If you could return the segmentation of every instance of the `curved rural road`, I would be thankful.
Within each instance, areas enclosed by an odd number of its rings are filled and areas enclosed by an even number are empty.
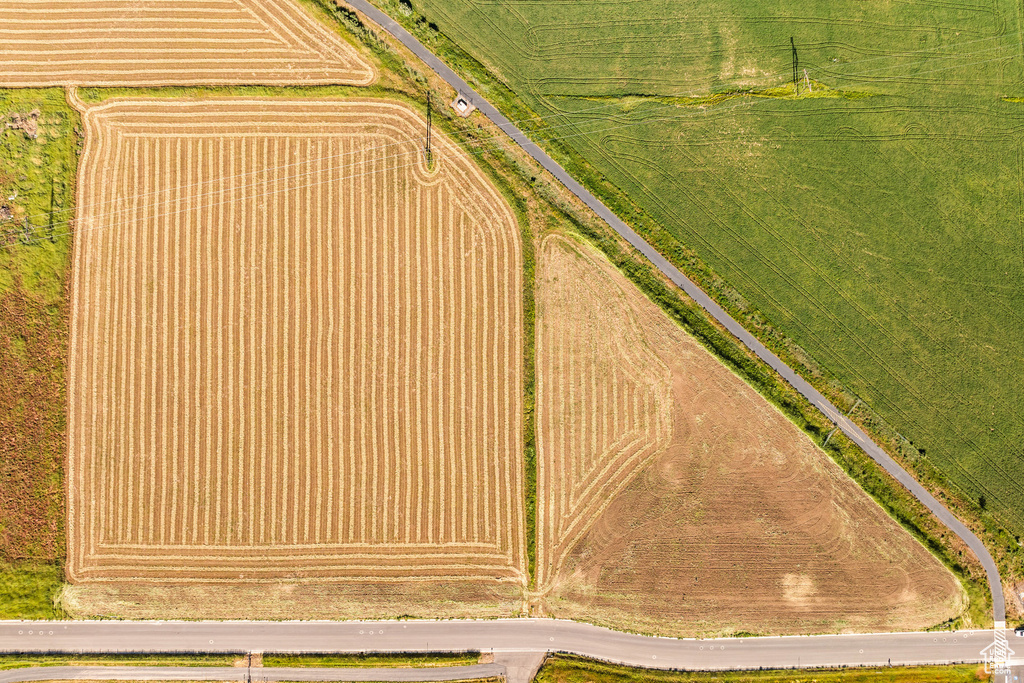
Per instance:
[[[994,619],[998,628],[1005,624],[1005,605],[1000,576],[995,562],[981,541],[946,508],[827,399],[747,331],[701,289],[674,266],[577,181],[492,105],[480,96],[460,77],[399,24],[366,0],[342,0],[385,29],[500,128],[558,180],[703,308],[741,342],[778,373],[868,455],[902,484],[944,524],[963,540],[979,559],[986,572],[992,598]]]

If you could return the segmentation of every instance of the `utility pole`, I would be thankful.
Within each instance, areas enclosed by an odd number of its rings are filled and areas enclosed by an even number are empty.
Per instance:
[[[49,221],[48,230],[51,243],[55,242],[54,226],[53,217],[55,193],[55,179],[51,177],[51,193],[50,202]]]
[[[432,121],[431,100],[430,93],[428,90],[427,95],[427,122],[426,145],[425,151],[427,163],[429,164],[431,159],[431,133]]]
[[[792,78],[796,93],[799,94],[799,74],[798,76],[799,65],[797,52],[795,45],[794,39],[791,35],[790,42],[791,40],[792,60]]]

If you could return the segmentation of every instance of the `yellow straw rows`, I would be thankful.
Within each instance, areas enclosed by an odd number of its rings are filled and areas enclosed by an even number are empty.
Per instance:
[[[92,85],[205,85],[253,84],[276,85],[323,84],[367,84],[375,78],[374,70],[350,45],[323,26],[294,0],[0,0],[0,86]]]
[[[128,578],[230,580],[282,577],[379,580],[441,577],[522,580],[525,574],[521,422],[522,312],[521,251],[514,217],[499,194],[456,146],[439,134],[433,138],[437,168],[428,173],[422,153],[423,120],[401,104],[372,101],[224,100],[193,101],[120,100],[87,110],[75,255],[70,373],[69,574],[75,581]]]
[[[557,577],[565,557],[638,468],[667,445],[672,437],[671,406],[671,372],[648,347],[620,291],[620,305],[604,307],[594,305],[608,295],[606,278],[594,277],[593,264],[582,259],[567,239],[554,235],[544,240],[538,261],[537,408],[538,440],[538,511],[537,586],[543,590]]]

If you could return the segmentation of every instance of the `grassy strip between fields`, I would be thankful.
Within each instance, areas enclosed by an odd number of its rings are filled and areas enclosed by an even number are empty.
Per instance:
[[[664,671],[617,666],[570,656],[559,655],[549,658],[536,677],[535,683],[687,683],[692,682],[755,683],[964,683],[989,680],[989,676],[976,665],[831,669],[700,672]]]
[[[956,539],[927,509],[854,444],[838,432],[829,438],[833,425],[803,397],[717,325],[697,305],[630,250],[604,223],[580,216],[570,204],[549,194],[546,198],[561,209],[580,232],[602,250],[641,290],[701,343],[789,417],[897,521],[927,547],[958,577],[969,598],[967,614],[937,628],[991,625],[991,598],[982,568],[951,545]],[[629,216],[633,228],[703,288],[767,346],[839,406],[847,405],[850,394],[827,375],[817,376],[795,357],[789,340],[767,325],[750,325],[754,312],[739,312],[726,294],[727,285],[662,227],[572,151],[556,142],[544,144],[550,154],[618,215]],[[422,16],[401,8],[399,0],[374,0],[375,4],[399,22],[521,128],[541,137],[547,124],[486,67],[455,44]],[[976,530],[981,526],[989,532],[983,535],[989,546],[1008,543],[1013,539],[988,527],[995,522],[971,508],[956,506],[956,514]],[[864,426],[875,436],[896,433],[876,418]],[[926,484],[946,488],[945,482],[914,471]],[[882,438],[880,442],[892,452],[892,438]]]
[[[66,453],[66,434],[67,287],[71,245],[69,220],[73,216],[77,158],[81,143],[78,114],[67,105],[62,89],[0,89],[0,200],[0,377],[0,476],[0,578],[0,618],[52,619],[64,616],[55,602],[63,580],[62,565],[65,553],[63,464]]]
[[[0,654],[0,670],[34,667],[59,666],[231,666],[245,657],[245,653],[214,654],[170,653],[136,654],[38,654],[20,653],[16,654]],[[262,661],[264,667],[290,667],[419,668],[475,665],[479,660],[479,654],[475,652],[454,653],[336,654],[263,654]]]
[[[537,481],[538,474],[535,419],[536,407],[536,344],[535,333],[536,315],[535,292],[536,260],[529,220],[520,214],[519,219],[524,247],[523,252],[523,322],[524,344],[523,359],[524,365],[523,394],[524,495],[529,587],[533,588],[535,580],[536,551]]]

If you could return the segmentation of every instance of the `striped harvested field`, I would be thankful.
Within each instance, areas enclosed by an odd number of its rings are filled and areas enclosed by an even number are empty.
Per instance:
[[[434,132],[435,167],[429,171],[422,152],[423,119],[404,104],[370,100],[117,100],[86,110],[73,276],[70,367],[68,576],[75,582],[123,580],[233,582],[287,578],[342,581],[525,581],[522,449],[522,257],[516,218],[501,196],[456,144]]]
[[[549,236],[542,245],[538,262],[537,304],[538,374],[537,412],[539,479],[538,601],[541,613],[668,635],[729,632],[782,633],[913,629],[934,626],[958,615],[965,608],[963,591],[954,576],[878,505],[795,425],[683,331],[595,249],[560,236]]]
[[[220,85],[243,84],[284,85],[341,84],[366,85],[375,79],[375,70],[354,48],[322,24],[294,0],[0,0],[0,86],[94,85],[99,86]]]
[[[592,522],[628,481],[634,471],[667,446],[671,438],[671,374],[630,321],[622,305],[592,306],[592,302],[608,297],[607,282],[588,276],[586,263],[561,238],[548,238],[542,250],[541,277],[558,278],[538,290],[537,395],[554,399],[538,401],[537,418],[540,452],[538,467],[538,501],[537,586],[544,586],[556,577],[568,552],[578,543]],[[581,259],[576,268],[557,272],[549,269],[575,257]]]

